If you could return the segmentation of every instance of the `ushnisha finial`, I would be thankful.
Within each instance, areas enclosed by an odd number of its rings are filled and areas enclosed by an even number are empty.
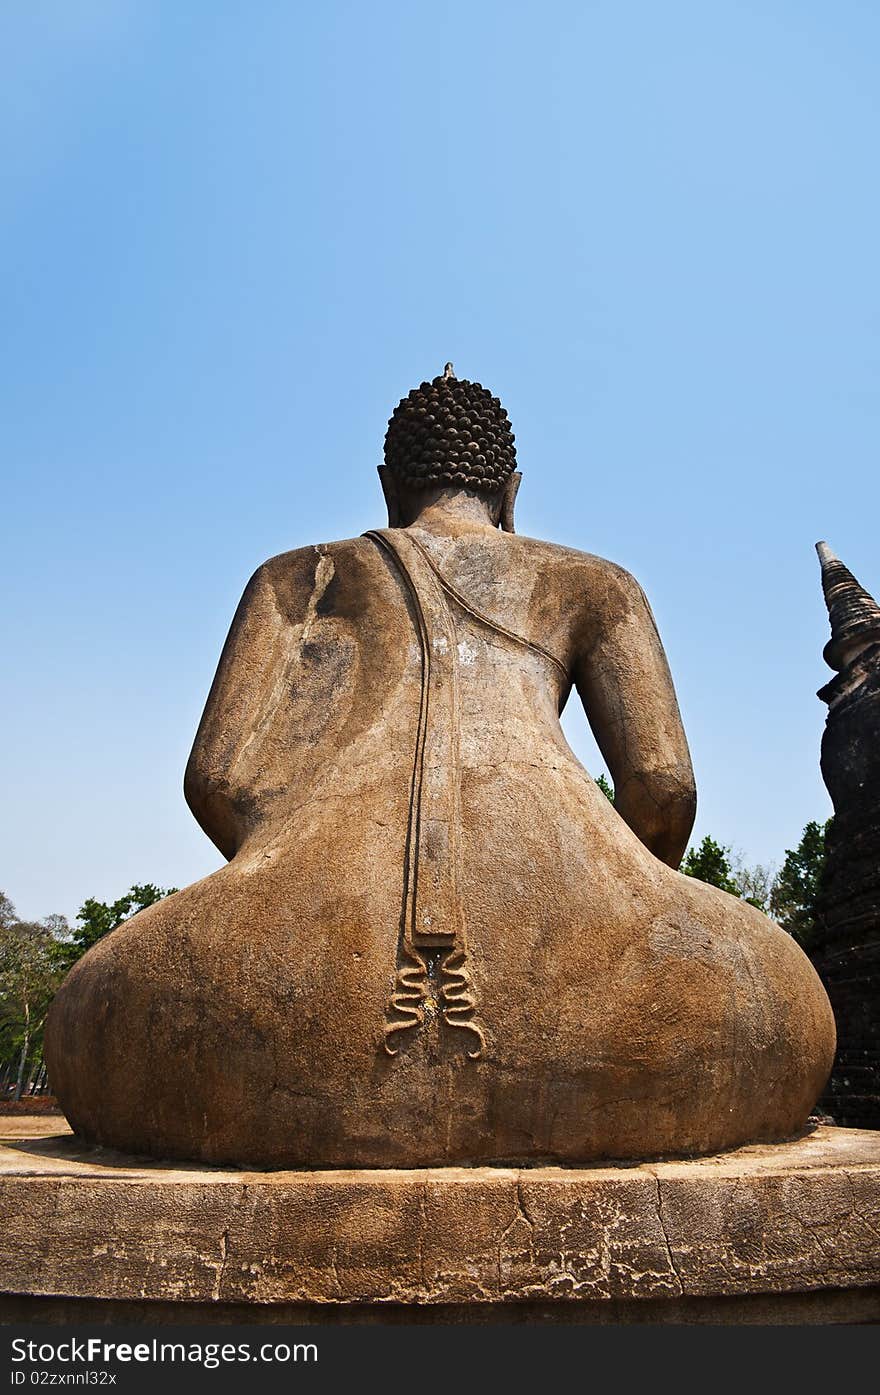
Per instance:
[[[825,541],[816,542],[816,550],[821,564],[822,584],[831,626],[831,638],[824,647],[823,656],[830,668],[840,671],[857,652],[873,642],[880,642],[880,607],[874,599],[860,584],[849,570],[834,554]]]
[[[448,380],[455,377],[454,368],[452,362],[447,362],[444,367],[443,376],[444,380]]]

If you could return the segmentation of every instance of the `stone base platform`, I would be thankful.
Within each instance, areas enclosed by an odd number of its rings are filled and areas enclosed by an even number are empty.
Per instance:
[[[880,1320],[880,1132],[819,1127],[790,1144],[747,1147],[712,1158],[584,1168],[450,1168],[293,1172],[263,1172],[158,1163],[81,1145],[60,1119],[0,1119],[0,1318],[9,1321],[308,1322],[874,1322]]]

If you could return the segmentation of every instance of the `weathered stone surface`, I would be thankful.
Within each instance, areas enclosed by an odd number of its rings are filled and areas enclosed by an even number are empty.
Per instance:
[[[83,1146],[75,1139],[22,1137],[0,1143],[0,1284],[4,1294],[187,1304],[368,1306],[622,1303],[872,1289],[880,1285],[880,1133],[821,1128],[794,1143],[744,1148],[718,1157],[624,1167],[499,1169],[479,1168],[263,1173],[162,1165]]]
[[[830,707],[822,743],[821,769],[834,805],[834,817],[827,836],[827,856],[820,901],[818,935],[811,957],[827,989],[838,1025],[838,1053],[823,1105],[839,1123],[872,1128],[880,1125],[880,608],[824,543],[819,544],[823,581],[833,632],[824,652],[827,661],[839,672],[818,694]]]
[[[89,1140],[159,1156],[284,1166],[387,1166],[583,1161],[696,1153],[789,1136],[802,1127],[831,1069],[834,1021],[819,979],[795,943],[752,906],[676,872],[693,823],[695,796],[690,757],[665,656],[644,593],[630,574],[597,557],[511,534],[513,461],[508,428],[479,393],[459,412],[453,378],[415,410],[436,409],[430,432],[399,436],[383,479],[392,527],[362,538],[304,548],[267,561],[249,583],[229,635],[187,770],[186,793],[195,815],[230,861],[228,867],[143,912],[99,943],[71,972],[48,1018],[45,1051],[54,1090],[76,1130]],[[566,744],[558,714],[576,687],[616,785],[613,808]]]

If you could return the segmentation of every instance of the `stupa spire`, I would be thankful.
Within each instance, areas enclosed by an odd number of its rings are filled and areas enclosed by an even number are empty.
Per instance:
[[[852,648],[852,641],[859,640],[864,648],[874,640],[880,642],[880,606],[832,551],[826,542],[820,541],[815,545],[821,566],[822,584],[831,626],[831,636],[822,653],[830,668],[838,670],[845,666],[847,650]]]

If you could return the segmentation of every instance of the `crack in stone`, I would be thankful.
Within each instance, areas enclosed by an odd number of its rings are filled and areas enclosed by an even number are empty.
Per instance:
[[[517,1215],[521,1217],[529,1227],[530,1235],[530,1248],[534,1233],[535,1228],[533,1219],[530,1216],[525,1206],[523,1194],[523,1173],[518,1171],[516,1185]]]
[[[685,1291],[683,1281],[676,1265],[666,1227],[663,1211],[662,1185],[659,1177],[655,1175],[654,1179],[656,1184],[656,1207],[657,1215],[663,1237],[669,1265],[678,1287],[679,1296],[684,1296]]]
[[[211,1299],[217,1302],[220,1298],[228,1260],[229,1234],[229,1228],[227,1227],[223,1230],[220,1240],[220,1262],[216,1272]]]
[[[529,1228],[529,1253],[533,1254],[534,1223],[524,1205],[522,1184],[523,1182],[522,1173],[518,1171],[514,1191],[515,1211],[510,1221],[500,1234],[498,1242],[496,1266],[498,1293],[503,1296],[509,1291],[504,1282],[502,1267],[505,1257],[509,1262],[512,1256],[507,1247],[507,1240],[517,1223],[521,1221]]]

